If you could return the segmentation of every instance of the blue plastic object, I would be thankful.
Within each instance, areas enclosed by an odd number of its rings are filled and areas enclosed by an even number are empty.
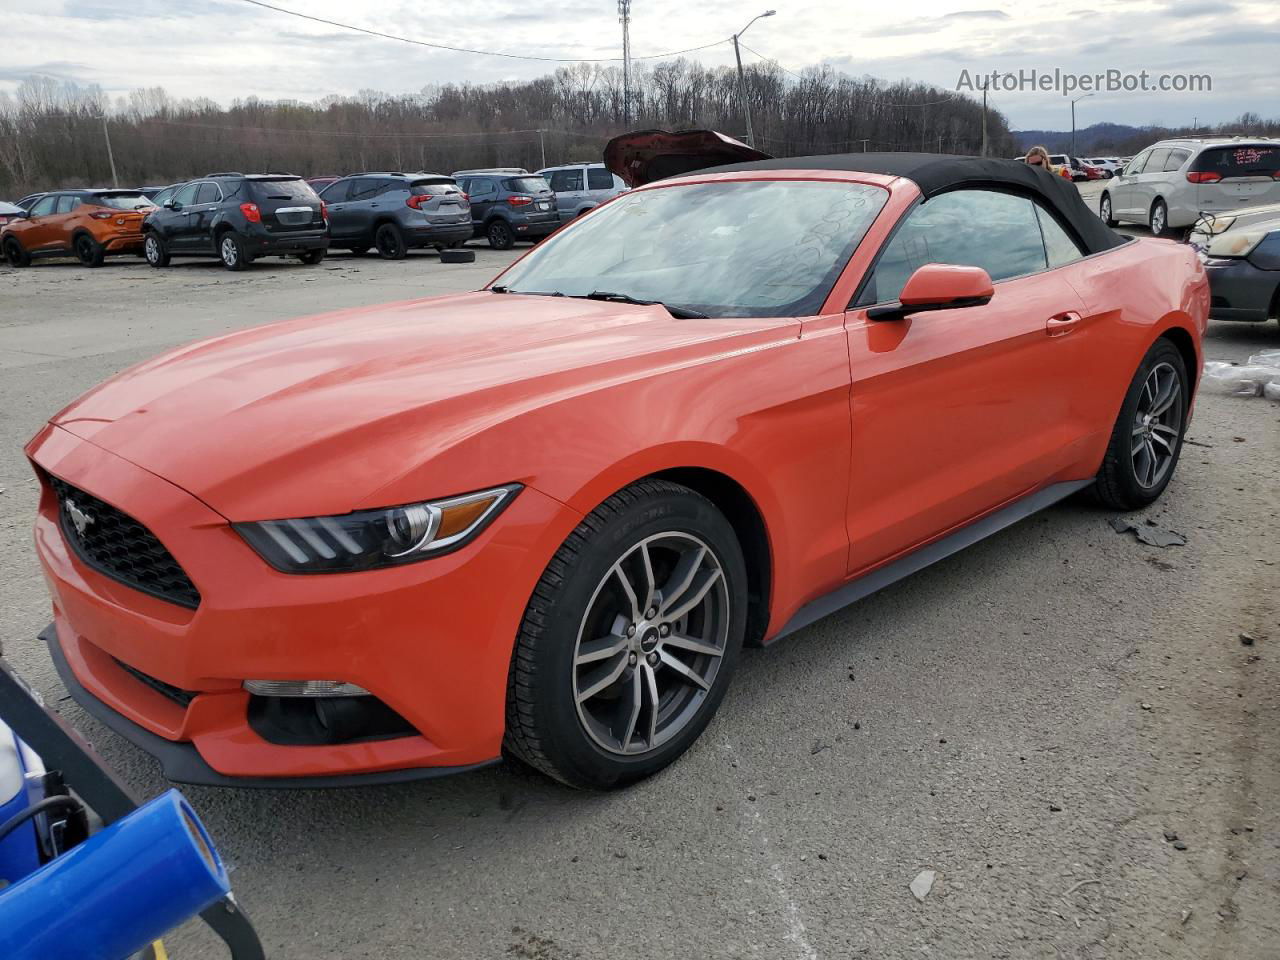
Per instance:
[[[230,891],[227,873],[203,825],[178,791],[170,790],[50,862],[16,884],[0,892],[0,956],[8,960],[40,960],[65,957],[80,960],[124,960],[224,896]]]

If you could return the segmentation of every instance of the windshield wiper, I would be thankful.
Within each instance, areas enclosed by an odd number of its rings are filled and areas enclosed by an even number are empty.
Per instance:
[[[544,292],[546,291],[512,291],[508,285],[496,285],[488,288],[492,293],[505,294],[509,293],[524,296],[534,296],[563,297],[567,295],[557,291]]]
[[[664,307],[673,317],[681,319],[706,319],[707,315],[684,307],[667,304],[657,300],[646,300],[635,298],[627,294],[596,290],[580,298],[610,302],[617,302],[635,305],[658,305]]]

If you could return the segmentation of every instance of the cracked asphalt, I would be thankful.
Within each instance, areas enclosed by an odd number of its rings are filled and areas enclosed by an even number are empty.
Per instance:
[[[1280,958],[1280,734],[1280,403],[1202,395],[1176,477],[1163,500],[1140,516],[1186,536],[1187,546],[1157,549],[1111,529],[1106,512],[1073,500],[1035,516],[766,650],[748,650],[721,712],[689,754],[661,775],[618,794],[578,794],[512,765],[446,780],[374,789],[311,791],[186,790],[233,869],[232,882],[274,958],[754,958]],[[478,248],[476,265],[444,266],[430,253],[398,263],[336,257],[315,268],[264,262],[239,275],[196,260],[159,272],[129,258],[92,271],[62,262],[0,272],[0,631],[8,659],[144,797],[166,788],[155,763],[69,702],[36,635],[50,614],[29,536],[37,491],[20,447],[48,415],[108,375],[174,344],[280,318],[480,286],[512,256]],[[1276,325],[1211,324],[1206,356],[1233,360],[1280,343]],[[169,943],[175,958],[225,956],[206,931],[188,926]],[[907,886],[925,868],[939,873],[929,897],[918,903]]]

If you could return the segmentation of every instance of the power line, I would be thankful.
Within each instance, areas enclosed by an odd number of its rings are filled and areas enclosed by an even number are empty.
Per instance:
[[[783,65],[775,59],[767,57],[743,43],[739,39],[739,45],[761,59],[776,66],[785,72],[798,80],[803,80],[804,78]]]
[[[599,63],[624,61],[623,57],[604,57],[594,58],[527,55],[470,48],[436,42],[420,40],[340,22],[289,9],[258,0],[239,0],[257,7],[319,23],[372,36],[429,48],[464,53],[522,60],[564,63]],[[728,37],[710,43],[676,51],[640,56],[630,56],[629,60],[643,60],[662,59],[707,49],[730,41]]]

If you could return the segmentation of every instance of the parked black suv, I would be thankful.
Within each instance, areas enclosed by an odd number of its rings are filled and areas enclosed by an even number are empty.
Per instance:
[[[440,250],[461,245],[472,237],[470,203],[452,178],[438,174],[364,173],[342,178],[322,189],[321,196],[328,208],[331,243],[336,247],[346,247],[354,253],[363,254],[372,246],[386,259],[404,259],[409,248],[433,246]]]
[[[325,206],[303,178],[286,174],[247,175],[240,173],[211,174],[178,187],[144,222],[144,256],[153,267],[165,267],[172,256],[217,256],[228,270],[241,270],[257,258],[267,256],[295,257],[307,264],[318,264],[324,257],[329,244]]]
[[[518,238],[536,240],[559,228],[560,222],[556,197],[546,180],[540,176],[527,174],[516,175],[509,172],[460,172],[454,175],[460,188],[469,196],[474,235],[487,237],[491,247],[502,250],[510,249]]]

